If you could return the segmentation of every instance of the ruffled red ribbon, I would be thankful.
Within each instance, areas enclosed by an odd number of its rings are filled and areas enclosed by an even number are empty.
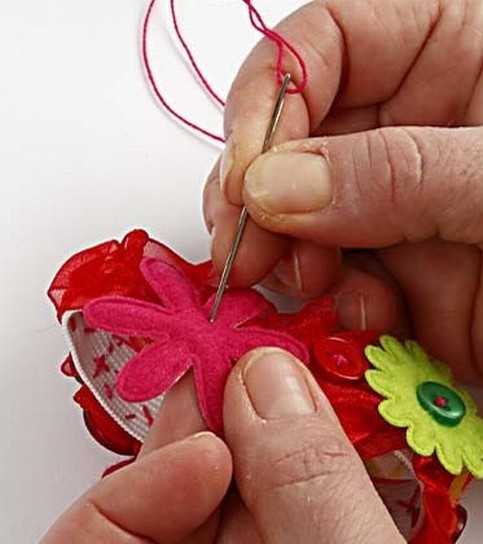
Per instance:
[[[280,314],[271,308],[251,322],[255,326],[287,333],[304,344],[310,355],[309,367],[333,406],[343,427],[362,459],[366,461],[406,447],[404,430],[392,427],[381,418],[377,410],[381,398],[368,387],[363,375],[368,365],[363,353],[364,347],[378,340],[375,332],[339,332],[331,297],[323,297],[310,303],[301,311],[295,314]],[[144,258],[158,259],[182,271],[199,290],[204,301],[212,295],[217,284],[217,277],[210,262],[194,265],[185,261],[166,246],[149,238],[145,231],[137,230],[128,234],[121,242],[109,241],[76,254],[65,263],[55,277],[48,291],[60,320],[66,311],[82,309],[88,303],[102,297],[117,295],[149,302],[158,302],[157,295],[141,273],[140,264]],[[414,473],[420,483],[423,514],[411,543],[416,544],[430,543],[449,544],[455,542],[464,524],[464,511],[458,504],[459,495],[472,478],[465,476],[456,479],[445,471],[434,457],[426,458],[414,455],[413,460]],[[123,455],[136,457],[141,444],[120,427],[106,412],[80,378],[71,360],[67,359],[62,366],[63,373],[82,382],[74,398],[83,409],[86,425],[96,440],[109,449]],[[455,482],[462,488],[455,492]]]

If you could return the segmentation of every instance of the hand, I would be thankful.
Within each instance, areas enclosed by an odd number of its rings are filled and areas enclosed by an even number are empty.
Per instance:
[[[223,498],[230,482],[232,471],[231,457],[224,443],[211,433],[201,433],[164,446],[156,442],[156,436],[151,437],[149,450],[143,448],[138,459],[132,464],[106,477],[94,486],[63,514],[42,540],[41,544],[103,544],[112,543],[121,544],[174,543],[192,535],[198,535],[198,542],[204,542],[206,537],[202,529],[197,531],[215,511]]]
[[[231,452],[236,484],[224,499],[232,469],[231,457],[221,440],[209,433],[195,434],[205,428],[197,407],[192,376],[186,377],[169,392],[138,460],[134,464],[107,477],[77,502],[54,526],[45,538],[42,544],[128,542],[133,544],[158,543],[229,544],[291,544],[298,541],[307,544],[346,544],[360,542],[403,544],[403,540],[368,477],[362,463],[343,431],[329,403],[306,368],[290,355],[279,350],[267,348],[251,352],[239,362],[230,376],[226,388],[224,413],[226,441]]]
[[[288,96],[277,134],[277,146],[264,156],[258,157],[278,86],[273,71],[273,47],[264,40],[253,51],[238,74],[227,101],[225,125],[228,137],[226,150],[210,176],[205,191],[204,215],[213,237],[213,260],[220,269],[227,255],[242,202],[247,205],[251,217],[236,260],[232,283],[243,287],[261,280],[280,291],[308,298],[327,291],[337,294],[341,323],[349,328],[369,327],[415,335],[432,354],[452,364],[459,379],[476,380],[483,371],[483,284],[482,263],[483,219],[483,32],[483,3],[479,0],[369,0],[363,1],[325,0],[312,2],[282,22],[278,30],[297,47],[309,68],[309,83],[303,95]],[[287,66],[297,76],[296,66]]]

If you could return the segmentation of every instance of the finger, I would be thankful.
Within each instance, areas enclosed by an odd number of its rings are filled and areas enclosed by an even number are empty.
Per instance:
[[[355,108],[384,102],[395,93],[422,48],[438,16],[438,2],[422,3],[418,0],[389,0],[383,3],[373,0],[352,3],[350,11],[346,9],[347,3],[340,0],[327,0],[308,4],[282,22],[277,29],[300,53],[307,66],[310,81],[302,95],[288,96],[285,105],[275,142],[279,142],[306,137],[321,123],[337,97],[337,104],[344,108]],[[274,73],[274,52],[271,42],[263,40],[249,56],[236,78],[228,97],[225,112],[225,133],[228,138],[222,164],[222,179],[230,202],[240,203],[243,175],[247,167],[260,152],[279,86]],[[288,58],[283,68],[297,79],[300,74],[292,59]]]
[[[391,272],[403,291],[418,340],[425,346],[432,355],[451,365],[459,379],[465,381],[474,380],[482,375],[483,359],[478,348],[480,338],[474,337],[474,332],[480,328],[476,309],[478,302],[474,297],[479,290],[481,258],[480,252],[476,247],[457,244],[450,244],[435,239],[423,243],[397,247],[380,252],[380,259]]]
[[[481,77],[481,67],[483,51],[483,37],[481,30],[483,23],[483,4],[478,0],[466,0],[462,2],[441,2],[437,21],[425,46],[405,80],[393,97],[381,107],[380,118],[382,124],[391,125],[451,126],[472,125],[479,125],[481,117],[471,106],[478,82]],[[479,101],[479,108],[481,112],[481,101]]]
[[[338,245],[344,247],[383,247],[406,241],[417,242],[438,236],[445,241],[478,244],[483,240],[483,217],[481,203],[483,180],[483,134],[480,128],[458,129],[401,128],[381,129],[360,134],[306,140],[284,144],[278,150],[259,157],[247,171],[244,194],[251,216],[258,224],[268,230],[315,241],[324,245]]]
[[[192,373],[190,372],[185,376],[167,392],[158,414],[145,440],[139,455],[141,457],[148,455],[149,453],[166,445],[207,429],[206,425],[202,417],[198,406],[196,390]]]
[[[186,375],[167,392],[161,407],[139,454],[139,458],[146,456],[153,451],[173,442],[183,439],[207,429],[199,409],[193,376],[191,372]],[[219,517],[219,510],[216,510],[205,523],[183,539],[183,544],[195,543],[199,544],[212,543],[217,532]]]
[[[378,128],[380,124],[380,109],[378,104],[357,108],[342,108],[331,110],[319,126],[310,134],[313,136],[332,136],[360,132]]]
[[[204,433],[157,450],[129,466],[110,475],[96,485],[66,512],[44,538],[43,544],[71,543],[76,544],[114,542],[134,544],[153,542],[166,544],[177,542],[201,526],[218,506],[227,490],[231,477],[231,456],[224,443],[210,433]]]
[[[237,491],[229,494],[223,505],[221,519],[216,541],[217,544],[264,544],[259,534],[253,517],[242,501]]]
[[[269,232],[261,228],[249,219],[246,225],[229,280],[231,286],[240,287],[246,287],[255,283],[265,276],[281,258],[287,247],[287,241],[285,237]],[[228,253],[232,245],[241,212],[241,208],[228,202],[220,187],[217,165],[216,164],[209,177],[204,191],[203,206],[205,221],[212,236],[212,260],[215,267],[220,273],[223,269]]]
[[[235,476],[242,498],[255,519],[264,542],[281,544],[294,542],[340,544],[359,542],[386,543],[403,543],[402,539],[370,480],[361,461],[341,428],[329,403],[307,370],[289,354],[276,349],[264,349],[253,352],[239,362],[227,383],[224,414],[226,438],[233,455]]]
[[[336,303],[336,311],[341,327],[350,330],[374,330],[394,333],[401,330],[404,320],[404,314],[401,302],[396,291],[385,281],[373,275],[356,268],[344,266],[339,280],[328,294],[334,295]]]
[[[318,296],[329,290],[339,277],[341,265],[341,254],[336,248],[323,248],[309,241],[301,240],[290,240],[288,249],[283,257],[264,280],[262,285],[281,294],[304,300]],[[260,255],[261,260],[264,255]]]

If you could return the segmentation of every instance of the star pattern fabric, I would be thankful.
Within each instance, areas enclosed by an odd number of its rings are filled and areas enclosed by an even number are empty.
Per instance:
[[[92,327],[126,337],[149,339],[151,342],[129,361],[121,371],[116,382],[116,389],[121,398],[130,402],[139,402],[151,399],[167,391],[189,370],[193,370],[200,408],[208,427],[216,432],[222,432],[222,410],[224,386],[233,364],[249,350],[263,346],[272,346],[285,349],[304,362],[308,362],[308,354],[304,345],[287,334],[249,324],[268,307],[268,302],[255,291],[226,291],[217,318],[213,324],[208,319],[214,300],[214,294],[204,302],[201,295],[183,272],[169,264],[155,259],[142,260],[141,269],[143,276],[159,298],[160,304],[119,296],[108,296],[99,298],[87,304],[83,311],[85,319]]]

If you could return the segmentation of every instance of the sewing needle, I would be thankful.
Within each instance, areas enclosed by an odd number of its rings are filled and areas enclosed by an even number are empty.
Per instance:
[[[209,318],[210,323],[214,322],[218,313],[220,306],[236,256],[248,218],[248,211],[245,205],[241,212],[232,244],[222,272],[215,299]],[[286,74],[283,79],[274,107],[263,144],[261,154],[265,153],[271,146],[281,114],[285,99],[287,89],[291,78],[290,74]]]

